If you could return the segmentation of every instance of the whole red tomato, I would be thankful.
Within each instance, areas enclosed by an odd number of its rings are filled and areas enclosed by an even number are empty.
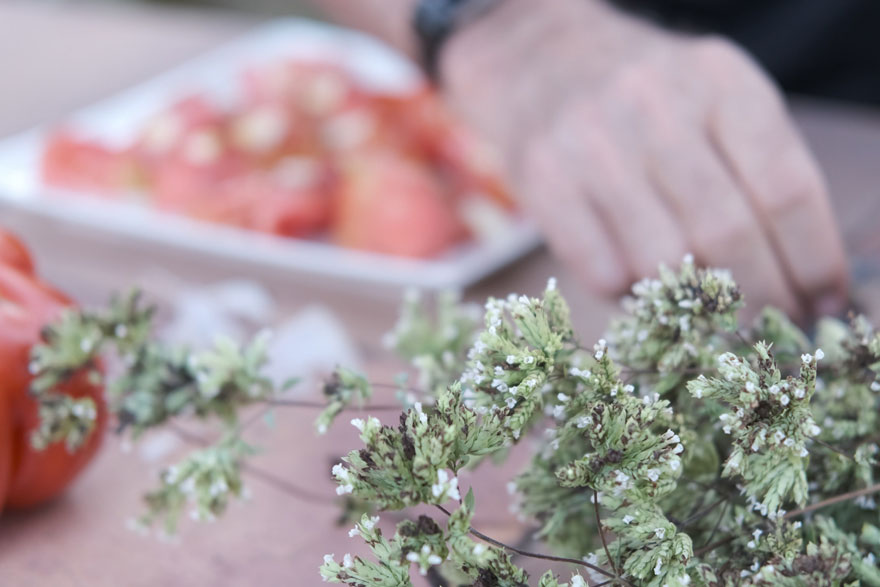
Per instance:
[[[98,416],[96,428],[84,445],[71,453],[63,443],[56,443],[41,451],[33,450],[31,443],[31,433],[39,424],[38,403],[28,392],[32,377],[28,368],[31,347],[40,340],[42,328],[73,304],[66,296],[39,280],[32,272],[32,265],[27,251],[16,238],[0,229],[0,511],[5,507],[17,508],[33,506],[55,497],[65,488],[92,458],[99,447],[107,415],[102,389],[88,381],[85,373],[77,373],[57,391],[76,397],[91,397],[96,404]]]

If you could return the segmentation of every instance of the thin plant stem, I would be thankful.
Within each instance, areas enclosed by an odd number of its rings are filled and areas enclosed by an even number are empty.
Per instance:
[[[723,519],[730,504],[730,502],[726,501],[714,526],[711,533],[706,542],[704,549],[706,545],[710,544],[716,533]]]
[[[726,497],[722,496],[710,505],[703,509],[693,514],[678,525],[678,530],[684,529],[707,515],[720,505],[728,501]]]
[[[317,504],[326,505],[332,505],[334,501],[321,494],[313,493],[290,482],[272,473],[242,462],[241,469],[252,476],[260,479],[276,489],[297,499]],[[201,436],[188,431],[171,422],[168,425],[171,430],[186,442],[204,447],[210,445],[210,441]],[[258,418],[251,418],[242,428],[247,424],[256,420]],[[263,416],[259,412],[256,417]]]
[[[844,493],[807,506],[803,508],[786,513],[782,518],[789,519],[795,517],[838,503],[864,496],[880,492],[880,482],[869,487]]]
[[[841,449],[834,446],[816,438],[811,439],[816,443],[846,458],[851,461],[855,461],[854,457]]]
[[[328,404],[318,401],[275,398],[262,401],[269,406],[321,409],[326,408]],[[350,411],[356,411],[371,410],[382,411],[403,410],[402,406],[398,405],[382,404],[366,404],[359,406],[346,406],[343,410]]]
[[[598,493],[593,489],[593,502],[597,526],[601,542],[605,552],[608,562],[612,567],[616,576],[620,575],[619,571],[612,558],[608,547],[601,521],[598,500],[599,502]]]
[[[852,491],[829,498],[803,508],[786,513],[783,518],[788,519],[821,509],[825,507],[860,497],[880,492],[880,482],[869,487],[858,490]],[[709,544],[701,548],[694,552],[694,557],[698,557],[734,540],[737,538],[738,534],[733,534],[714,543]]]

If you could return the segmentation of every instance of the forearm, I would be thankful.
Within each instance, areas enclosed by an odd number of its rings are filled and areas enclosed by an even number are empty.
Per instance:
[[[312,4],[329,18],[337,23],[366,32],[378,37],[413,58],[417,55],[416,43],[411,29],[412,13],[417,0],[308,0]]]

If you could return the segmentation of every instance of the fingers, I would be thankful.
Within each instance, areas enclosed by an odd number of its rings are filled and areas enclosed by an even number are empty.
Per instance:
[[[627,265],[631,276],[635,279],[655,275],[660,263],[676,265],[687,251],[687,245],[677,222],[672,213],[641,172],[643,165],[631,150],[623,148],[619,136],[606,130],[603,122],[595,118],[581,125],[561,127],[556,133],[562,159],[582,197],[591,200],[593,212],[603,224]]]
[[[610,235],[601,224],[586,200],[570,178],[570,169],[562,163],[554,146],[543,141],[533,140],[525,151],[518,173],[525,203],[531,214],[541,226],[551,248],[586,285],[593,289],[606,294],[617,294],[633,280],[628,267],[613,242]]]
[[[783,268],[800,296],[813,302],[814,309],[833,314],[846,301],[848,272],[844,250],[823,179],[817,165],[789,120],[781,100],[767,88],[761,99],[726,99],[719,104],[710,121],[711,136],[757,212],[780,258]]]
[[[787,280],[772,245],[756,219],[748,201],[706,138],[700,136],[692,126],[690,131],[673,142],[666,141],[662,146],[655,144],[649,157],[650,165],[648,173],[657,190],[664,195],[678,216],[693,252],[703,263],[717,267],[728,268],[745,293],[747,303],[755,310],[771,302],[795,317],[801,313],[800,304]],[[668,132],[659,135],[669,137]]]

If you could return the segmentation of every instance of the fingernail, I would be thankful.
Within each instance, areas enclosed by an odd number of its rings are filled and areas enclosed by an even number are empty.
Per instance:
[[[830,316],[842,318],[846,311],[848,303],[838,295],[830,294],[826,294],[818,300],[815,306],[816,313],[820,316]]]

